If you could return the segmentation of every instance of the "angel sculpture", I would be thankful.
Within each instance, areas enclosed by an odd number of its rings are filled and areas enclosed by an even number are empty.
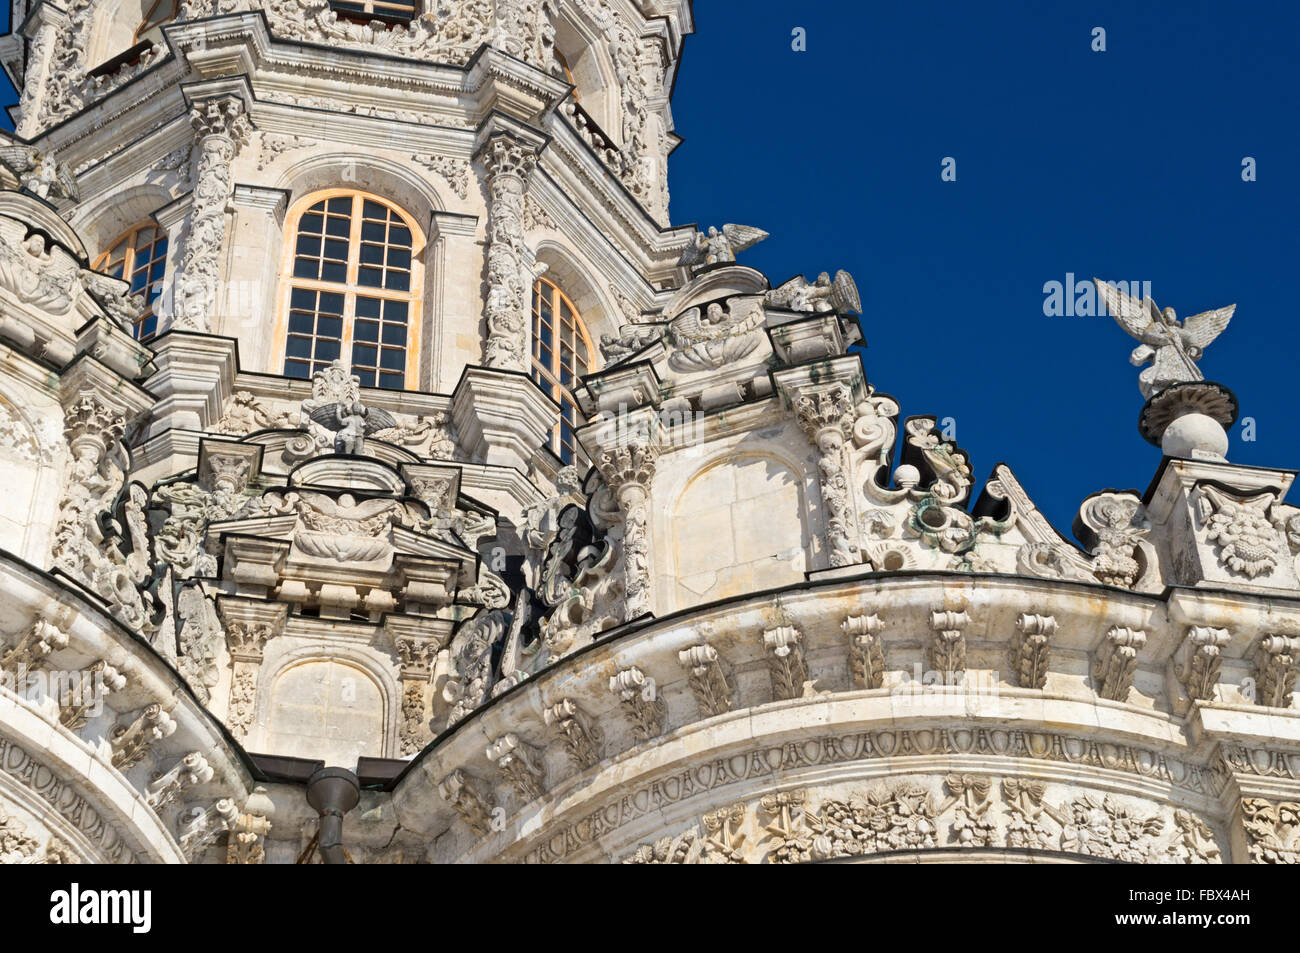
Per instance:
[[[1236,304],[1190,316],[1180,323],[1173,308],[1159,309],[1152,298],[1137,299],[1110,284],[1093,278],[1100,296],[1122,329],[1142,343],[1130,354],[1130,364],[1140,367],[1149,361],[1153,364],[1141,372],[1139,379],[1140,390],[1147,399],[1175,384],[1205,379],[1197,364],[1204,351],[1226,328],[1235,310]]]
[[[0,159],[18,178],[22,188],[43,199],[59,198],[73,200],[77,199],[77,191],[75,182],[65,169],[50,156],[42,154],[34,147],[14,143],[0,146]]]
[[[769,237],[769,233],[754,227],[730,224],[725,224],[721,231],[711,226],[706,233],[697,234],[694,244],[686,248],[678,262],[679,266],[688,266],[694,272],[703,266],[735,261],[736,253],[746,250]]]
[[[832,312],[861,314],[860,296],[856,284],[848,272],[841,270],[836,273],[833,282],[827,272],[822,272],[814,282],[810,282],[802,275],[791,279],[768,293],[766,301],[769,305],[794,311],[823,313]]]
[[[384,410],[365,406],[359,401],[324,404],[310,412],[310,419],[328,430],[335,432],[334,453],[360,455],[365,452],[365,436],[397,426],[396,420]]]

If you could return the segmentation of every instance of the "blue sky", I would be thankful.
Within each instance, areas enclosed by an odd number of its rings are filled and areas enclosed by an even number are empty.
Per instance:
[[[1293,291],[1300,203],[1300,4],[1243,2],[973,3],[914,0],[900,4],[701,0],[674,99],[677,130],[686,140],[672,159],[673,221],[760,225],[773,237],[741,257],[779,282],[794,274],[847,269],[863,291],[867,378],[902,403],[903,413],[951,417],[980,485],[998,460],[1007,462],[1053,522],[1067,532],[1080,500],[1100,488],[1146,488],[1161,456],[1137,435],[1138,371],[1126,362],[1133,343],[1108,317],[1044,316],[1044,283],[1091,276],[1150,282],[1155,299],[1184,315],[1237,302],[1237,317],[1201,363],[1207,377],[1232,387],[1255,426],[1254,442],[1234,430],[1229,460],[1261,466],[1300,464],[1300,425],[1294,408]],[[956,158],[956,182],[941,182],[941,159]],[[1255,158],[1258,181],[1242,182],[1242,159]],[[795,27],[806,30],[807,52],[790,49]],[[1091,50],[1095,26],[1106,29],[1106,52]]]

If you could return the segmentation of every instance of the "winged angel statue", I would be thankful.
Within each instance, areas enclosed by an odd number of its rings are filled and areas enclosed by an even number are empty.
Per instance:
[[[22,188],[43,199],[60,199],[75,200],[78,194],[76,184],[65,168],[50,156],[40,153],[35,147],[3,141],[0,145],[0,161],[18,177]]]
[[[817,312],[861,313],[861,301],[857,285],[847,271],[839,270],[832,281],[828,272],[822,272],[814,282],[810,282],[802,275],[793,278],[767,294],[767,304],[800,312]]]
[[[1226,328],[1235,310],[1235,304],[1190,316],[1180,323],[1173,308],[1159,309],[1152,298],[1136,299],[1113,285],[1094,278],[1098,293],[1122,329],[1142,343],[1131,354],[1130,361],[1135,367],[1152,362],[1139,376],[1139,385],[1143,396],[1149,399],[1174,384],[1205,379],[1197,364],[1206,349]]]
[[[710,227],[706,233],[697,234],[695,243],[687,247],[678,262],[679,266],[691,267],[692,273],[704,266],[735,261],[736,253],[746,250],[769,237],[769,233],[754,227],[725,223],[720,233],[716,227]]]

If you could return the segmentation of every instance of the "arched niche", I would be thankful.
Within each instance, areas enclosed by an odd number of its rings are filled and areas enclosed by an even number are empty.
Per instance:
[[[803,580],[809,547],[803,480],[791,465],[773,455],[757,452],[716,458],[690,477],[678,496],[671,515],[671,571],[662,579],[673,584],[672,607],[677,609],[795,583]]]
[[[324,760],[326,764],[352,768],[360,757],[384,757],[388,752],[389,699],[379,679],[355,660],[316,656],[288,660],[272,677],[262,712],[263,731],[259,749],[289,756]]]
[[[599,29],[576,11],[565,9],[554,18],[556,62],[554,72],[574,85],[579,105],[618,146],[623,145],[621,98],[617,74],[607,48],[607,39]]]
[[[158,27],[176,17],[180,0],[99,0],[87,44],[87,65],[93,69],[126,52],[145,40],[162,46],[163,41]]]
[[[136,185],[122,190],[104,194],[79,207],[70,222],[82,238],[91,261],[107,249],[112,241],[129,229],[151,219],[154,213],[172,200],[170,193],[160,185]],[[173,243],[178,236],[171,235]]]

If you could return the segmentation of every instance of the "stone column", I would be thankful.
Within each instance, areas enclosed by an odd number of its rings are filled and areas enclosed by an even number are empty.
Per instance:
[[[114,487],[108,468],[108,456],[123,435],[126,422],[124,415],[106,406],[93,396],[83,395],[65,409],[65,436],[71,452],[70,463],[54,539],[53,566],[92,588],[97,542],[91,535],[95,516],[104,508],[104,498]]]
[[[648,496],[656,465],[656,452],[647,442],[634,441],[615,447],[601,454],[598,467],[624,515],[623,551],[626,599],[625,604],[625,622],[653,612],[652,583],[649,554],[648,513]]]
[[[485,311],[487,334],[484,361],[487,367],[527,372],[529,368],[530,290],[526,264],[530,257],[526,249],[523,223],[524,199],[529,179],[536,166],[537,154],[532,146],[504,133],[499,133],[488,140],[480,155],[486,168],[489,197],[487,232],[488,293]]]
[[[232,680],[226,723],[233,736],[242,743],[246,738],[254,718],[258,679],[266,643],[274,633],[272,624],[261,622],[233,621],[228,619],[226,623],[226,634],[232,662]]]
[[[29,41],[23,86],[15,129],[15,135],[28,139],[34,138],[40,131],[42,114],[49,91],[55,52],[61,38],[71,35],[72,24],[67,14],[48,3],[43,3],[34,12],[33,21],[29,29]]]
[[[80,110],[84,102],[83,87],[87,78],[87,46],[91,22],[97,7],[94,0],[71,0],[66,5],[66,16],[59,22],[49,46],[50,54],[45,69],[37,74],[36,82],[40,83],[39,104],[35,104],[30,116],[25,109],[20,134],[30,136],[64,121]],[[33,80],[25,78],[24,93]],[[29,71],[35,66],[33,57],[28,66]]]
[[[808,386],[797,390],[794,399],[794,408],[799,424],[818,451],[818,464],[826,537],[832,567],[850,566],[862,562],[858,539],[858,529],[845,452],[845,441],[852,431],[853,417],[853,401],[849,386],[839,381],[822,386]]]
[[[236,96],[223,96],[197,102],[191,107],[191,122],[197,136],[192,177],[194,188],[189,230],[180,272],[175,284],[173,324],[178,329],[206,332],[212,328],[218,298],[217,289],[221,274],[221,254],[227,231],[227,211],[233,195],[232,163],[239,149],[247,140],[252,127],[246,115],[244,102]]]
[[[402,715],[399,730],[400,756],[404,757],[418,753],[434,738],[429,725],[430,719],[429,700],[432,666],[439,650],[438,641],[403,635],[394,639],[400,663],[399,671],[402,688]]]

